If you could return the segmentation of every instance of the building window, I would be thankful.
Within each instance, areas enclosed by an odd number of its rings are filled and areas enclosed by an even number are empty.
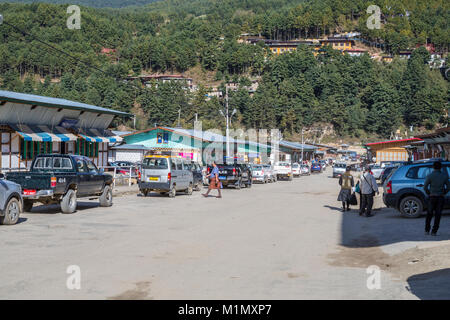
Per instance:
[[[97,157],[98,157],[99,143],[97,142],[90,142],[84,139],[79,138],[76,142],[75,150],[75,154],[84,156],[92,158]]]
[[[169,140],[169,136],[168,132],[164,132],[163,137],[163,142],[164,144],[168,144]]]
[[[42,154],[51,154],[53,150],[53,146],[52,142],[25,141],[23,138],[20,138],[20,150],[21,160],[30,160],[34,159],[37,155]]]
[[[158,133],[157,136],[157,144],[162,144],[163,140],[163,135],[162,133]]]

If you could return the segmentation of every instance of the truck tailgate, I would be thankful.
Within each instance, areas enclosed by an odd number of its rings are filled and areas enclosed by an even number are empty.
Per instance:
[[[51,181],[52,173],[42,173],[20,172],[12,172],[6,174],[6,179],[14,182],[22,186],[22,190],[29,189],[42,190],[46,190],[51,189]]]

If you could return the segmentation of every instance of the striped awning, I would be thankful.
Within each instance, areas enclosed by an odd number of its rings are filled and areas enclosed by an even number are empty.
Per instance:
[[[102,142],[111,143],[122,142],[123,138],[119,136],[116,135],[109,130],[91,129],[83,129],[78,132],[78,135],[87,141],[92,142]]]
[[[26,141],[51,142],[59,142],[76,141],[77,137],[69,132],[64,128],[59,126],[51,127],[42,125],[38,126],[34,126],[15,124],[17,125],[8,125],[16,132]]]

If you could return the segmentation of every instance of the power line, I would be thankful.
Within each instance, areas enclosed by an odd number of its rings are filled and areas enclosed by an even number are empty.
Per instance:
[[[108,76],[112,76],[110,75],[104,71],[94,66],[89,63],[77,58],[66,52],[48,43],[29,33],[23,30],[12,24],[5,21],[2,23],[11,27],[25,36],[28,36],[39,42],[64,55],[67,56],[72,59],[83,64],[88,67],[96,70]],[[115,77],[114,78],[117,80]]]
[[[116,77],[93,65],[74,56],[68,53],[63,50],[58,48],[53,45],[46,42],[40,39],[36,36],[27,32],[16,26],[8,22],[3,21],[0,25],[4,24],[11,27],[20,33],[24,36],[28,36],[51,49],[56,51],[70,58],[76,62],[82,63],[84,65],[90,68],[100,72],[105,75],[112,78],[117,82],[121,84],[126,84],[130,86],[134,89],[141,90],[143,88],[137,87],[131,82],[126,82],[120,81],[125,79]],[[148,89],[145,86],[144,89]]]

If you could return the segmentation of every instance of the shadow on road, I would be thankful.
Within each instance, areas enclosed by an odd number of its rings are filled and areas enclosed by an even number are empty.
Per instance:
[[[54,214],[61,213],[61,209],[60,205],[56,204],[52,204],[54,205],[44,205],[34,206],[32,209],[31,214],[35,213],[38,214]],[[82,211],[94,208],[99,207],[99,203],[97,202],[86,202],[78,201],[77,203],[77,207],[76,211]]]
[[[438,236],[430,236],[424,234],[425,220],[423,215],[421,218],[411,219],[401,217],[399,213],[393,209],[385,208],[373,211],[374,216],[368,218],[364,216],[359,216],[357,208],[353,207],[352,211],[342,212],[341,233],[341,239],[340,244],[346,247],[355,248],[373,247],[409,241],[441,241],[450,240],[450,215],[442,215]],[[324,207],[334,210],[341,210],[333,206],[325,205]]]
[[[450,268],[446,268],[426,273],[420,274],[415,275],[408,278],[407,281],[409,287],[408,289],[412,294],[416,295],[419,299],[426,300],[446,300],[450,299]]]

